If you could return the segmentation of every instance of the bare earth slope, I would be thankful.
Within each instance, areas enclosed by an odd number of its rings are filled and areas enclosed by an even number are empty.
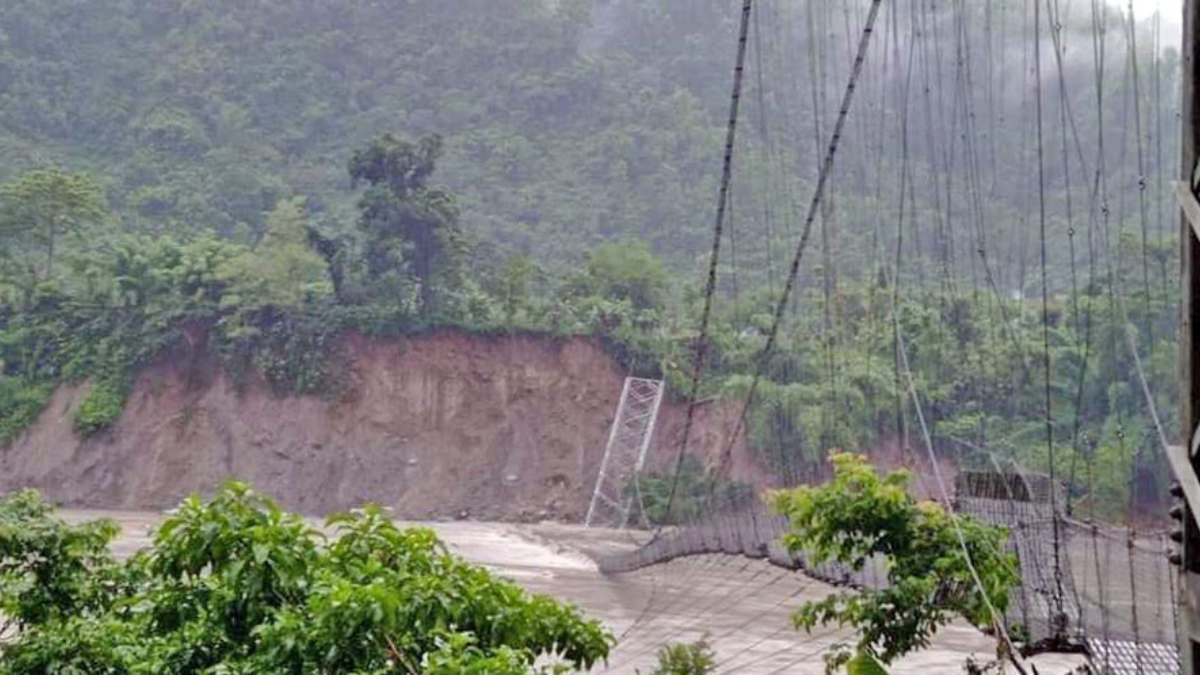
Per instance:
[[[351,367],[350,388],[339,400],[275,396],[259,381],[239,393],[214,359],[202,357],[169,359],[140,373],[124,413],[111,432],[82,442],[70,429],[74,412],[88,386],[61,387],[35,426],[9,448],[0,450],[0,491],[34,486],[61,504],[115,508],[154,508],[168,506],[192,491],[206,492],[228,476],[247,480],[288,507],[308,513],[324,513],[372,501],[396,508],[397,515],[408,518],[469,517],[499,520],[578,519],[585,512],[625,373],[591,341],[528,337],[481,337],[446,331],[388,342],[351,338],[342,346]],[[734,425],[735,407],[702,408],[692,448],[714,458]],[[650,464],[670,464],[682,421],[682,405],[665,402]],[[739,442],[734,450],[734,476],[751,480],[759,473]]]

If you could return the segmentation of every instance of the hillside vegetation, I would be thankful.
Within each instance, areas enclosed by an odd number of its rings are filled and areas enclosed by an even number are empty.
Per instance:
[[[302,194],[318,224],[338,232],[350,218],[353,199],[345,166],[350,151],[389,131],[414,137],[436,133],[448,139],[442,179],[461,194],[465,230],[513,251],[578,260],[584,248],[612,238],[636,236],[685,256],[698,250],[706,227],[697,218],[715,190],[713,158],[722,126],[688,87],[661,64],[640,64],[634,53],[607,49],[591,23],[591,1],[469,0],[462,2],[285,2],[108,0],[89,4],[16,0],[0,20],[0,178],[13,178],[22,168],[56,162],[91,172],[102,183],[123,223],[136,231],[212,233],[245,243],[257,241],[267,229],[266,215],[279,200]],[[725,72],[724,48],[711,54]],[[715,72],[712,85],[726,89]],[[624,24],[607,29],[621,35]]]
[[[453,2],[158,0],[12,0],[0,16],[0,441],[9,443],[34,421],[59,383],[90,380],[93,386],[73,422],[79,435],[103,433],[120,417],[137,369],[200,335],[235,379],[260,374],[282,395],[340,396],[345,374],[332,347],[348,332],[384,338],[440,326],[475,332],[596,336],[634,373],[666,377],[674,394],[687,395],[700,311],[700,269],[710,250],[737,16],[733,4],[717,0],[464,0]],[[775,354],[758,358],[846,77],[858,6],[801,2],[772,4],[757,19],[726,245],[701,395],[743,396],[757,372],[765,376],[747,418],[752,446],[785,483],[822,470],[828,450],[919,445],[896,355],[901,333],[937,451],[964,464],[991,462],[978,446],[1041,471],[1048,468],[1042,358],[1048,359],[1059,476],[1071,476],[1073,500],[1118,518],[1165,477],[1124,344],[1126,325],[1136,325],[1144,362],[1160,396],[1173,392],[1174,278],[1166,190],[1177,57],[1171,50],[1132,50],[1114,15],[1100,106],[1078,62],[1070,61],[1048,108],[1049,295],[1043,336],[1034,218],[1028,89],[1005,71],[1021,57],[1023,17],[1014,5],[983,17],[981,8],[946,7],[926,17],[942,29],[961,19],[967,39],[987,39],[971,80],[953,59],[909,58],[958,94],[935,99],[897,77],[898,46],[877,45],[828,200]],[[1104,149],[1112,202],[1090,191],[1094,130],[1129,127],[1131,102],[1145,133],[1110,137]],[[938,145],[932,130],[943,114],[977,120],[960,145]],[[1064,22],[1060,36],[1081,53],[1088,25],[1081,13]],[[896,143],[911,102],[915,128]]]

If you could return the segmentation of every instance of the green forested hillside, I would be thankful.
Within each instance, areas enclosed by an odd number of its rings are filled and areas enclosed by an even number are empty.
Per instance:
[[[353,218],[345,166],[350,150],[383,133],[442,135],[447,141],[440,179],[460,195],[465,230],[473,237],[555,266],[577,264],[597,242],[620,237],[643,238],[676,269],[688,272],[707,249],[726,117],[738,6],[725,0],[512,0],[285,2],[214,0],[12,0],[0,17],[0,181],[47,162],[90,172],[100,180],[123,223],[138,231],[208,231],[250,243],[263,234],[264,214],[283,198],[303,195],[323,228],[342,231]],[[1020,2],[967,8],[965,44],[976,43],[972,64],[953,59],[955,12],[935,5],[923,28],[941,45],[923,37],[909,67],[895,37],[877,40],[844,146],[835,205],[838,252],[848,268],[862,267],[882,209],[896,210],[903,147],[898,121],[912,108],[907,142],[915,193],[913,252],[933,258],[940,248],[927,178],[950,176],[939,209],[967,208],[964,146],[935,137],[959,124],[955,89],[969,92],[987,219],[1003,236],[991,239],[997,275],[1013,288],[1030,284],[1031,103],[1027,84],[1029,17]],[[777,267],[794,241],[797,215],[808,196],[820,154],[844,85],[863,5],[847,3],[763,2],[756,16],[744,98],[736,191],[744,261],[768,266],[767,240],[777,244]],[[1148,33],[1142,37],[1139,92],[1146,176],[1174,165],[1176,55],[1168,50],[1157,66]],[[1107,161],[1115,188],[1136,183],[1130,78],[1122,18],[1111,14],[1106,59]],[[1078,153],[1092,154],[1098,115],[1093,88],[1088,16],[1077,13],[1063,18],[1064,81]],[[1053,60],[1044,57],[1052,217],[1065,217]],[[961,212],[956,264],[964,275],[970,259],[968,211]],[[889,31],[922,30],[916,19],[892,14]],[[1071,167],[1078,192],[1096,159],[1080,156],[1086,163]],[[1153,182],[1152,215],[1161,215],[1164,185]],[[1133,222],[1133,196],[1113,214]],[[1059,232],[1050,244],[1061,261],[1067,244]]]
[[[23,168],[52,162],[90,171],[101,180],[122,220],[137,231],[207,230],[248,242],[262,235],[265,214],[280,199],[299,194],[330,228],[342,226],[352,199],[344,167],[351,149],[384,132],[443,135],[448,143],[440,178],[461,194],[466,230],[481,238],[547,259],[565,255],[577,261],[585,247],[613,237],[635,235],[678,255],[699,250],[706,224],[697,221],[712,199],[721,122],[664,64],[645,63],[623,50],[588,50],[590,1],[466,0],[462,2],[282,2],[117,0],[93,3],[18,1],[6,5],[0,24],[0,178],[11,178]],[[728,44],[708,44],[715,62],[727,64]],[[704,78],[724,91],[726,77],[704,71]]]

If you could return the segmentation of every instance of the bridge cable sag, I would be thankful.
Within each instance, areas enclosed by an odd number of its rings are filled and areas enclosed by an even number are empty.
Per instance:
[[[718,196],[712,243],[704,291],[704,300],[698,336],[693,355],[694,362],[685,420],[663,518],[654,533],[654,540],[659,537],[664,523],[669,522],[676,498],[699,399],[699,390],[704,371],[713,301],[716,289],[722,233],[725,222],[734,162],[735,143],[749,31],[749,20],[754,0],[743,0],[739,28],[733,81],[723,158],[722,176]],[[648,604],[643,612],[627,630],[626,635],[643,623],[646,612],[652,606]]]
[[[801,238],[792,261],[782,295],[777,303],[767,341],[756,359],[755,375],[726,446],[720,457],[720,462],[713,474],[718,477],[725,474],[732,453],[733,445],[740,434],[770,355],[773,350],[789,299],[795,287],[804,251],[810,238],[815,218],[821,206],[823,196],[863,67],[882,0],[872,0],[862,32],[849,80],[839,110],[830,142],[818,175],[818,182],[805,219]],[[693,374],[692,394],[671,490],[668,497],[667,515],[673,507],[693,418],[706,345],[708,324],[713,293],[715,289],[716,257],[719,253],[719,230],[724,219],[719,215],[715,228],[713,257],[710,261],[709,278],[701,324],[701,341],[696,347],[697,361]],[[735,70],[734,100],[731,106],[730,137],[727,141],[726,174],[723,178],[722,193],[719,199],[719,213],[723,213],[728,187],[728,173],[731,167],[732,135],[736,125],[737,104],[744,61],[747,29],[751,0],[745,0],[739,38],[738,65]],[[708,508],[714,503],[716,480],[709,481]],[[661,532],[661,525],[656,534],[656,538]]]

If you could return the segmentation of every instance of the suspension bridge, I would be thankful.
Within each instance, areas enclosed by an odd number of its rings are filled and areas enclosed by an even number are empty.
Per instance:
[[[729,14],[732,88],[699,321],[687,370],[687,418],[680,436],[653,444],[669,486],[665,507],[650,524],[640,490],[663,384],[642,378],[627,384],[593,498],[589,524],[638,525],[629,546],[596,554],[600,570],[616,578],[654,580],[641,614],[625,630],[610,667],[617,672],[672,641],[753,634],[718,659],[718,672],[800,672],[813,667],[814,644],[787,623],[749,634],[750,621],[716,621],[743,602],[763,610],[796,609],[808,580],[867,589],[885,588],[889,570],[881,559],[856,567],[820,563],[781,544],[788,523],[755,496],[724,497],[734,443],[747,438],[772,469],[761,487],[783,488],[822,481],[827,454],[850,442],[863,452],[893,444],[918,475],[917,490],[954,512],[1005,527],[1022,579],[1006,609],[994,617],[995,637],[1022,673],[1025,654],[1075,652],[1096,672],[1148,674],[1198,672],[1200,535],[1194,515],[1200,502],[1195,443],[1176,443],[1200,418],[1195,329],[1200,319],[1200,209],[1193,179],[1200,108],[1194,103],[1197,4],[1184,3],[1184,39],[1177,50],[1163,34],[1161,15],[1138,17],[1132,2],[1117,8],[1103,0],[739,0]],[[696,411],[722,357],[714,332],[717,316],[748,329],[738,338],[753,345],[752,374],[735,389],[741,412],[727,433],[725,453],[706,462],[707,494],[698,498],[681,485]],[[680,595],[655,589],[695,587],[705,600],[685,626],[652,632],[656,617],[680,612]],[[979,381],[937,383],[953,361],[979,370],[1002,363],[1004,386],[989,391]],[[816,343],[814,363],[792,363],[780,347]],[[821,382],[814,402],[812,387],[786,398],[799,370]],[[957,312],[986,317],[984,328],[951,327]],[[734,591],[704,593],[714,576],[739,579]],[[974,415],[950,419],[951,399],[973,401]],[[1183,368],[1172,370],[1169,337],[1178,331]],[[946,346],[930,346],[931,322],[951,334]],[[866,419],[870,434],[846,433],[844,419]],[[808,427],[797,427],[797,407],[811,410]],[[1184,394],[1182,405],[1170,380],[1177,371]],[[848,278],[868,289],[851,298]],[[1005,415],[1038,421],[1017,428]],[[742,296],[755,286],[768,290],[752,300]],[[811,246],[820,247],[819,265],[808,260]],[[688,515],[671,518],[689,498]],[[810,180],[792,180],[805,166]]]

